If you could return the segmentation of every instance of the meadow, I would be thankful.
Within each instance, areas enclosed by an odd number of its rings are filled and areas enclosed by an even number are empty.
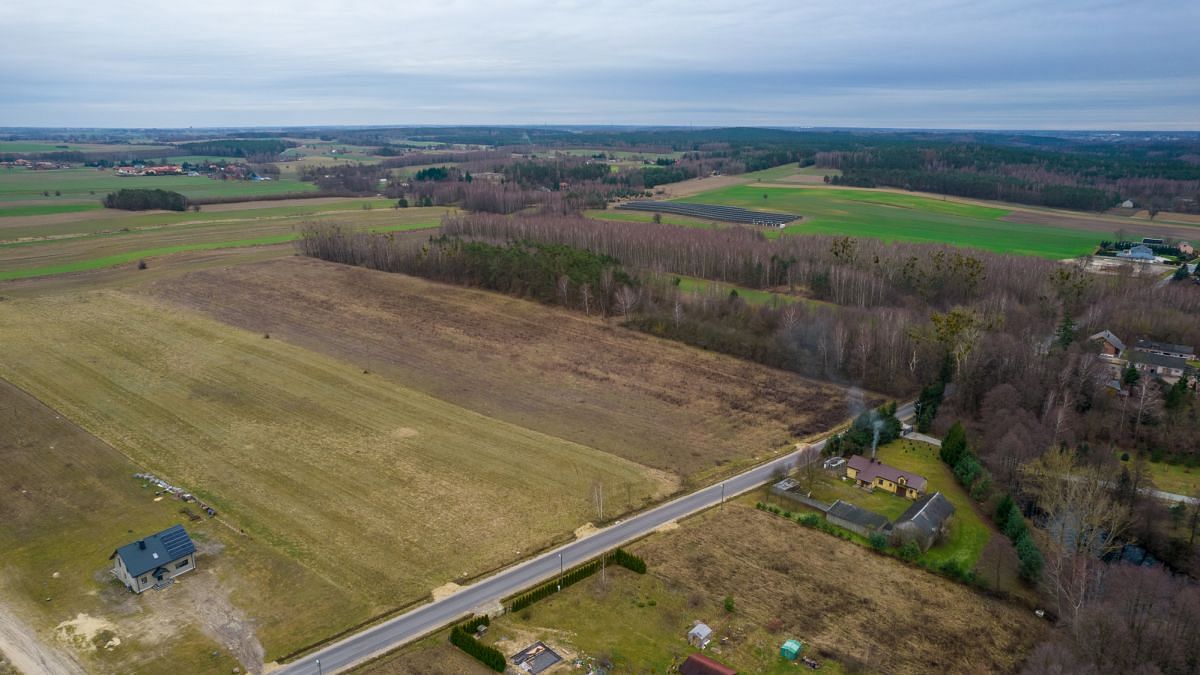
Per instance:
[[[452,580],[461,582],[570,537],[575,528],[596,517],[589,493],[595,484],[640,506],[674,489],[674,482],[633,462],[578,444],[482,415],[364,371],[362,367],[250,331],[238,329],[141,294],[99,291],[6,299],[0,306],[0,375],[129,457],[133,464],[183,486],[212,505],[238,531],[327,580],[355,607],[373,614],[428,597],[430,590]]]
[[[887,241],[906,241],[928,243],[944,243],[1005,253],[1061,259],[1090,254],[1102,239],[1110,237],[1112,233],[1006,221],[1012,210],[895,192],[815,187],[811,188],[734,185],[686,197],[690,201],[801,214],[803,219],[784,228],[783,234],[816,234],[878,238]]]
[[[194,199],[241,196],[267,195],[313,191],[316,185],[286,178],[270,181],[215,180],[204,176],[119,176],[110,170],[103,171],[82,167],[78,168],[38,171],[19,168],[0,168],[0,214],[4,213],[6,202],[21,202],[10,206],[26,206],[30,203],[53,203],[61,201],[101,201],[108,193],[124,188],[158,188],[179,192]]]
[[[389,206],[388,200],[325,200],[318,203],[282,202],[256,204],[259,208],[215,208],[199,212],[161,212],[138,214],[107,210],[97,213],[95,218],[67,219],[51,222],[17,218],[0,221],[0,281],[98,269],[181,252],[282,244],[299,239],[299,228],[310,223],[334,223],[348,228],[380,232],[397,232],[437,228],[448,209],[439,207],[402,209],[374,208],[364,210],[363,206]],[[281,256],[291,251],[281,250]]]
[[[794,637],[806,645],[805,654],[824,663],[820,672],[1002,672],[1014,670],[1045,629],[1031,613],[884,556],[866,554],[859,546],[754,509],[741,499],[682,522],[677,529],[655,534],[629,548],[648,562],[649,574],[639,576],[622,569],[609,569],[606,581],[596,576],[493,623],[488,635],[509,654],[537,639],[585,656],[608,656],[620,672],[667,672],[694,651],[683,639],[694,621],[705,621],[722,640],[709,654],[744,673],[795,673],[798,667],[779,658],[779,644]],[[969,649],[960,648],[963,634],[989,636]],[[732,598],[733,612],[725,611],[725,598]]]

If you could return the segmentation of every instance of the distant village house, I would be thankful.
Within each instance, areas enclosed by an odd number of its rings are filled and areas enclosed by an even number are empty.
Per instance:
[[[892,538],[901,544],[914,540],[923,552],[927,550],[939,541],[948,531],[950,518],[956,509],[942,493],[936,492],[920,499],[913,504],[893,523],[891,528]]]

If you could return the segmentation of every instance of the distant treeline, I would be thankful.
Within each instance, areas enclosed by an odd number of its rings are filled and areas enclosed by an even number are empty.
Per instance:
[[[296,147],[296,143],[279,139],[216,139],[211,140],[182,143],[176,146],[181,154],[254,159],[261,161],[269,161],[291,147]]]
[[[127,210],[160,210],[185,211],[190,204],[187,197],[177,192],[160,189],[121,189],[106,196],[103,201],[104,207],[109,208]]]

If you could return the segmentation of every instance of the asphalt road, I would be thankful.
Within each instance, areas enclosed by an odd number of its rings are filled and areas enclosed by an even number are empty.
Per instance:
[[[446,598],[424,605],[343,639],[274,671],[291,675],[314,675],[337,672],[394,649],[461,619],[465,620],[475,610],[556,577],[562,569],[567,569],[647,534],[660,526],[703,510],[762,485],[780,468],[790,468],[818,460],[825,440],[779,457],[722,482],[676,499],[601,530],[583,539],[571,542],[477,582]],[[898,409],[897,416],[904,419],[913,415],[913,403],[906,403]]]

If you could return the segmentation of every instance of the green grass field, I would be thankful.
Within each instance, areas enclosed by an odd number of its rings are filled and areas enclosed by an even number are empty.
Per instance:
[[[1163,462],[1150,462],[1147,456],[1145,467],[1156,489],[1163,491],[1188,496],[1195,496],[1200,490],[1200,468],[1195,468],[1180,464],[1170,464]],[[1121,463],[1122,467],[1133,470],[1133,459]],[[1114,453],[1119,457],[1122,453],[1118,452]]]
[[[950,244],[999,252],[1061,259],[1092,253],[1100,240],[1112,235],[1106,233],[1002,221],[1011,212],[1004,209],[892,192],[825,188],[798,188],[760,187],[742,184],[706,192],[680,200],[800,214],[805,219],[782,229],[783,234],[817,234],[876,238],[884,240]]]
[[[290,179],[282,179],[275,181],[221,181],[202,176],[121,177],[110,171],[101,171],[91,168],[79,168],[45,171],[33,171],[25,169],[6,168],[0,170],[0,206],[4,201],[55,200],[77,199],[100,200],[108,193],[124,188],[158,188],[179,192],[193,199],[218,197],[266,195],[311,191],[317,189],[315,185]]]
[[[83,152],[112,152],[116,153],[149,150],[170,150],[169,146],[162,145],[114,144],[92,143],[73,143],[53,141],[0,141],[0,153],[39,153],[76,151]]]
[[[33,226],[9,230],[0,223],[0,236],[11,237],[16,233],[36,232],[46,237],[46,230],[54,229],[60,238],[28,241],[10,241],[0,245],[0,280],[18,279],[105,268],[174,253],[270,245],[293,241],[299,237],[299,228],[308,223],[323,222],[334,223],[353,229],[377,232],[398,232],[438,227],[447,208],[376,209],[369,210],[355,209],[360,203],[373,204],[367,200],[348,200],[321,204],[272,207],[267,208],[193,213],[145,214],[117,219],[64,223],[53,226]]]
[[[4,206],[0,201],[0,217],[12,217],[48,215],[63,213],[72,213],[96,210],[104,207],[98,200],[94,202],[30,204],[15,206]]]

